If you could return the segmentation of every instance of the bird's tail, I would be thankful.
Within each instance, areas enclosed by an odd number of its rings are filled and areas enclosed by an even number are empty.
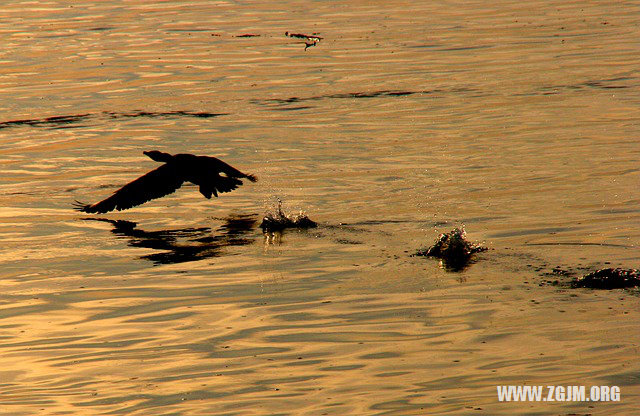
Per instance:
[[[87,204],[81,202],[77,200],[75,200],[73,204],[75,210],[82,212],[88,212],[87,210],[90,206],[91,205]]]

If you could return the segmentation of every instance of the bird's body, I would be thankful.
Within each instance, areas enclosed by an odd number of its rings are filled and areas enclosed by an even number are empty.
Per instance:
[[[114,210],[124,210],[164,196],[173,193],[185,182],[190,182],[198,186],[201,193],[208,199],[213,195],[217,197],[219,193],[230,192],[243,184],[240,178],[246,178],[253,182],[257,180],[255,176],[243,173],[224,162],[214,157],[180,154],[172,155],[155,150],[142,152],[156,162],[165,162],[162,166],[125,185],[109,197],[97,203],[88,205],[80,203],[76,203],[76,209],[83,212],[92,213],[104,213]]]

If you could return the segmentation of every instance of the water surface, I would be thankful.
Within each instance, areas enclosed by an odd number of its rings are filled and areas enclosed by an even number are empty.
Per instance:
[[[637,7],[625,2],[377,2],[208,2],[99,2],[29,1],[0,6],[0,243],[0,294],[1,410],[2,414],[224,415],[594,414],[629,415],[639,403],[638,297],[627,292],[576,291],[540,284],[552,268],[638,267],[640,204],[639,90],[637,63]],[[218,156],[244,171],[259,175],[260,181],[208,202],[190,185],[169,196],[125,212],[91,216],[72,211],[72,201],[96,202],[155,166],[141,151],[153,149]],[[498,403],[495,385],[620,385],[620,403]],[[492,248],[462,273],[446,273],[435,261],[409,256],[443,232],[464,224],[470,237]],[[257,227],[263,214],[274,207],[279,196],[289,211],[304,209],[320,228],[266,238]],[[319,33],[324,39],[306,51],[302,40],[284,36],[284,32]]]

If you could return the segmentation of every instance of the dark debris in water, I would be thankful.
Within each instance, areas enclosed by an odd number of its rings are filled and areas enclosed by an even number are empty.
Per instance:
[[[604,268],[575,279],[571,283],[571,287],[576,288],[611,289],[613,289],[640,287],[640,270],[634,269],[610,268]]]
[[[295,228],[302,229],[315,228],[317,227],[317,223],[310,219],[305,213],[301,211],[297,214],[287,214],[282,211],[281,201],[278,199],[278,207],[276,212],[266,214],[260,226],[264,232],[281,231],[288,228]]]
[[[448,233],[440,234],[433,245],[426,249],[417,251],[415,255],[420,256],[433,257],[441,259],[445,269],[451,271],[459,271],[465,268],[469,263],[473,254],[487,250],[487,248],[477,243],[471,243],[466,238],[466,234],[463,228],[455,228]]]

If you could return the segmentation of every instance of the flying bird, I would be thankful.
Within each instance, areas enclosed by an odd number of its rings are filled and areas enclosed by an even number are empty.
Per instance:
[[[253,182],[257,182],[257,177],[240,171],[215,157],[180,154],[173,155],[155,150],[142,152],[156,162],[165,162],[162,166],[125,185],[108,198],[94,204],[85,204],[78,201],[74,204],[76,210],[88,213],[104,213],[114,210],[124,210],[167,195],[173,193],[186,181],[199,186],[199,190],[208,200],[213,195],[218,197],[218,193],[230,192],[244,183],[238,178],[245,178]]]

